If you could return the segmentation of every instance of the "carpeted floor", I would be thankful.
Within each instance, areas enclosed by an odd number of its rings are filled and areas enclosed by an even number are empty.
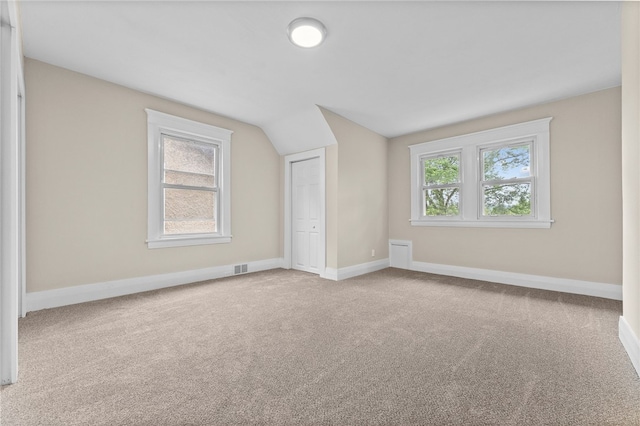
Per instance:
[[[1,425],[235,425],[265,424],[272,425],[390,425],[426,424],[443,425],[640,425],[640,382],[616,335],[621,302],[391,269],[335,283],[298,271],[274,270],[90,303],[30,313],[19,322],[20,382],[1,389]]]

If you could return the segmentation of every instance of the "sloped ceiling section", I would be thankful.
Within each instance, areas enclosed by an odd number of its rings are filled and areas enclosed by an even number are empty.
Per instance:
[[[294,114],[289,115],[285,118],[263,126],[263,129],[276,148],[280,155],[286,155],[305,151],[338,143],[323,114],[318,106],[312,105]]]
[[[132,1],[21,1],[24,53],[28,57],[259,126],[265,130],[280,153],[296,152],[332,143],[329,132],[315,105],[320,105],[387,138],[620,85],[620,2],[500,1],[496,2],[418,1]],[[306,15],[324,22],[329,36],[317,49],[300,49],[289,42],[286,29],[291,21]]]

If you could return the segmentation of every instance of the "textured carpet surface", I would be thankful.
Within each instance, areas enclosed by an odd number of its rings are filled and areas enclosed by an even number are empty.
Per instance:
[[[297,271],[274,270],[62,308],[32,312],[19,322],[20,382],[1,388],[1,425],[203,425],[207,424],[338,425],[434,424],[439,425],[640,425],[640,382],[616,334],[621,302],[392,269],[335,283]]]

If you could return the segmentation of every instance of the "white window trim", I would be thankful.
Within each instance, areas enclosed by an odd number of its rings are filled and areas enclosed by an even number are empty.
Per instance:
[[[187,246],[226,243],[231,242],[230,175],[230,142],[233,131],[167,114],[149,109],[145,109],[148,120],[148,236],[147,243],[149,249],[156,248]],[[191,138],[196,141],[212,143],[219,146],[219,177],[218,188],[220,205],[217,219],[219,232],[212,234],[208,233],[184,235],[163,235],[163,224],[162,171],[162,143],[161,139],[163,134],[172,135],[183,138]]]
[[[552,221],[550,211],[550,164],[549,157],[550,123],[552,116],[541,119],[493,129],[409,146],[411,159],[411,217],[410,222],[412,226],[480,227],[503,228],[550,228]],[[489,217],[481,215],[480,160],[480,150],[488,147],[519,142],[528,140],[532,141],[532,167],[534,172],[535,198],[532,203],[533,211],[531,216],[521,217]],[[420,167],[422,157],[450,153],[461,150],[460,216],[454,217],[439,217],[435,218],[422,216],[421,197],[422,182]]]

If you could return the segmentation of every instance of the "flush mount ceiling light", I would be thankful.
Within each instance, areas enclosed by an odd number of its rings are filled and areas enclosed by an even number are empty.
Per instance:
[[[326,28],[321,22],[313,18],[304,17],[293,20],[288,27],[288,35],[291,42],[297,46],[305,48],[311,48],[320,45],[326,37]]]

